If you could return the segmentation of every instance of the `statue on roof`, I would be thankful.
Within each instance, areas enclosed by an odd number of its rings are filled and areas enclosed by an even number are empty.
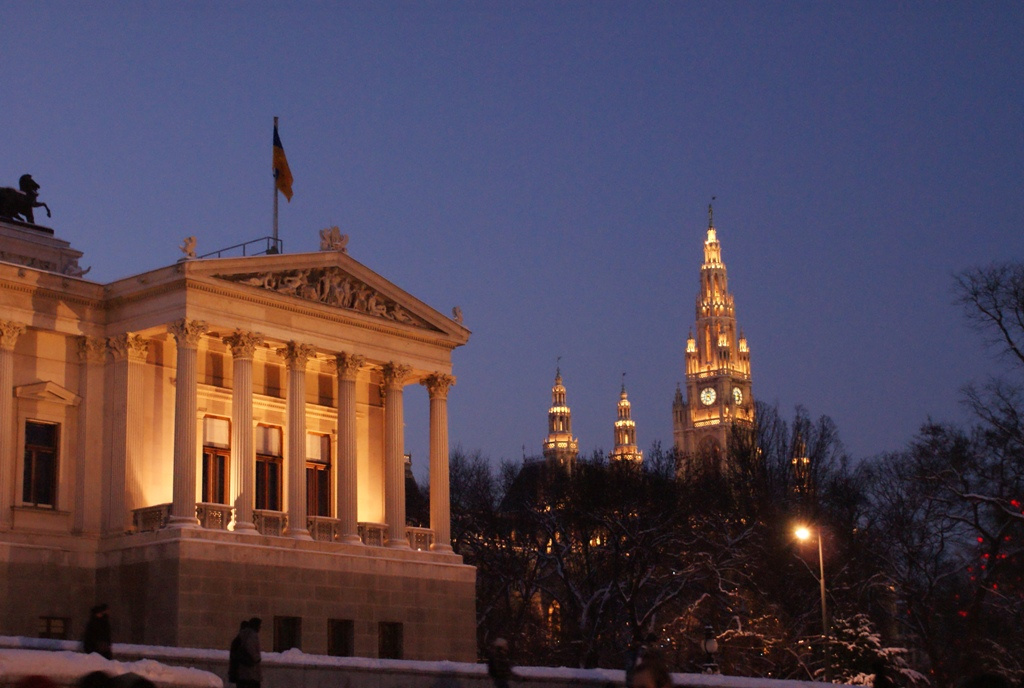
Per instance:
[[[183,244],[179,248],[185,256],[182,260],[192,259],[196,258],[196,248],[197,240],[195,236],[189,236],[184,239]]]
[[[46,208],[47,217],[51,217],[50,209],[45,203],[37,201],[40,186],[32,178],[30,174],[23,174],[19,180],[20,190],[9,187],[0,187],[0,216],[16,220],[22,220],[31,224],[35,224],[33,209],[39,207]]]
[[[347,253],[347,244],[350,236],[341,234],[339,227],[334,226],[320,230],[320,251],[337,251]]]

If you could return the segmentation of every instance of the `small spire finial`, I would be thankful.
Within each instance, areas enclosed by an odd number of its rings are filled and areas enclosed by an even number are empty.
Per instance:
[[[556,376],[560,376],[560,363],[562,356],[558,356],[556,359]]]
[[[622,372],[621,381],[621,390],[624,394],[626,390],[625,387],[625,382],[626,372]]]
[[[712,196],[711,201],[708,206],[708,228],[711,229],[714,227],[713,222],[713,208],[712,203],[716,200],[716,196]]]

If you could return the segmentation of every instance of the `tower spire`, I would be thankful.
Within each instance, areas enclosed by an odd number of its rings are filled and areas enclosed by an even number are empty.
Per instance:
[[[708,221],[707,236],[704,242],[704,261],[700,268],[700,284],[695,306],[695,327],[686,341],[685,362],[686,368],[685,401],[677,394],[673,404],[673,421],[675,446],[679,454],[691,461],[699,458],[702,465],[719,466],[724,460],[732,426],[752,423],[754,411],[750,390],[750,354],[747,340],[739,331],[735,316],[734,299],[728,288],[727,274],[713,218],[713,196],[708,206]]]
[[[572,436],[571,419],[571,411],[566,402],[566,392],[560,371],[560,363],[561,355],[556,360],[556,374],[554,384],[552,388],[552,403],[548,413],[549,433],[543,444],[543,453],[548,464],[557,466],[571,470],[575,463],[578,453],[578,439]]]
[[[617,407],[617,419],[614,425],[614,448],[609,458],[614,462],[620,462],[638,465],[642,462],[642,452],[638,450],[636,440],[636,426],[631,417],[631,407],[625,387],[625,372],[622,372],[622,384],[619,401]]]

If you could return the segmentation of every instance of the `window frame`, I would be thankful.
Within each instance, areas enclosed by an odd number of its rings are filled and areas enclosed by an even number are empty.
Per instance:
[[[331,484],[333,449],[334,443],[330,434],[314,432],[307,432],[307,453],[305,474],[306,479],[307,514],[311,516],[328,517],[332,516],[332,496]],[[311,437],[319,437],[321,441],[321,452],[319,460],[309,458],[309,441]],[[324,458],[323,448],[326,443],[326,458]]]
[[[231,420],[222,417],[209,415],[203,417],[203,441],[201,461],[199,468],[200,476],[200,499],[201,503],[221,504],[226,505],[230,503],[231,465]],[[225,445],[208,441],[206,424],[207,420],[227,423],[227,444]],[[218,488],[219,495],[212,497],[213,490]]]
[[[255,490],[253,498],[254,508],[260,510],[283,512],[283,428],[280,426],[262,423],[258,423],[256,428],[267,428],[278,432],[278,449],[280,453],[276,455],[256,450],[255,467]],[[276,472],[275,480],[271,480],[270,475]],[[272,502],[278,508],[271,508]],[[254,446],[257,444],[254,436]]]
[[[60,493],[60,476],[61,448],[64,434],[61,422],[26,416],[21,426],[22,453],[20,502],[22,506],[41,509],[56,510],[59,503]],[[42,458],[36,455],[39,451],[52,450],[49,481],[49,502],[40,501],[38,468]],[[49,426],[55,428],[55,435],[52,445],[29,444],[29,424],[40,426]],[[30,452],[34,457],[30,462]]]

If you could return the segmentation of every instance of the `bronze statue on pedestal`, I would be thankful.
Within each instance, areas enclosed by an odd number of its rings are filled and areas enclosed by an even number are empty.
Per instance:
[[[31,224],[35,224],[33,209],[39,207],[46,208],[47,217],[51,217],[51,213],[47,204],[37,201],[40,186],[32,178],[30,174],[23,174],[19,180],[20,190],[9,187],[0,187],[0,216],[16,220],[22,219]]]

